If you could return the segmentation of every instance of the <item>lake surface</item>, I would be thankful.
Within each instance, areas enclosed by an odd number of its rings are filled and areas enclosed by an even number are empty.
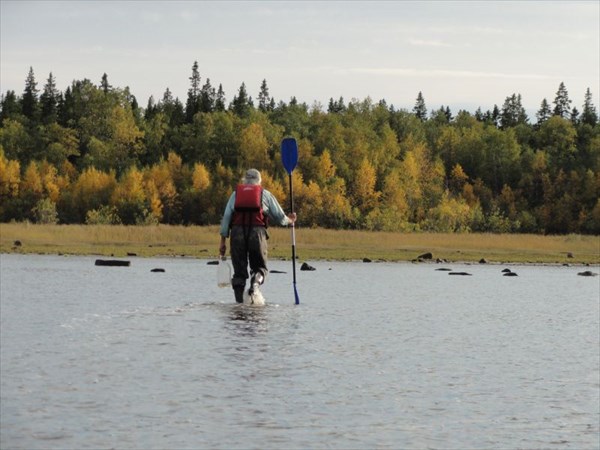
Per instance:
[[[526,266],[509,266],[519,277],[502,277],[503,266],[308,261],[317,271],[297,273],[300,305],[294,305],[291,262],[271,261],[270,268],[288,273],[270,274],[262,290],[268,305],[257,308],[235,305],[232,290],[217,288],[216,269],[205,260],[129,258],[131,267],[96,267],[95,258],[0,254],[1,341],[1,397],[0,448],[5,449],[84,449],[88,448],[155,449],[407,448],[548,448],[599,449],[600,393],[600,277],[579,277],[576,272],[599,268]],[[469,272],[473,276],[451,276],[435,269],[442,267]],[[159,266],[165,273],[149,272]]]

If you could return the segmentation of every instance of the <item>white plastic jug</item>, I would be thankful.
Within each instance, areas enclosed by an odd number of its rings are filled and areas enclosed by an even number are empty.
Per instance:
[[[230,265],[227,261],[225,256],[222,256],[219,261],[217,272],[217,283],[220,288],[232,286],[231,285],[232,270]]]

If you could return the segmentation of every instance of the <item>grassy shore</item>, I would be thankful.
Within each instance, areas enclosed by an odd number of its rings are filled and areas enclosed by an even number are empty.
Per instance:
[[[296,233],[297,254],[300,261],[321,260],[359,260],[364,259],[394,261],[409,261],[426,252],[432,252],[434,260],[438,258],[452,262],[477,262],[484,257],[489,262],[505,263],[600,264],[600,237],[575,235],[559,236],[492,234],[394,233],[297,228]],[[198,227],[194,226],[98,226],[76,225],[38,225],[26,223],[0,224],[0,253],[11,253],[95,255],[121,257],[135,255],[143,257],[162,256],[205,258],[217,258],[219,239],[217,226]],[[291,237],[289,229],[270,227],[269,257],[289,259],[291,255]],[[22,245],[14,245],[18,240]]]

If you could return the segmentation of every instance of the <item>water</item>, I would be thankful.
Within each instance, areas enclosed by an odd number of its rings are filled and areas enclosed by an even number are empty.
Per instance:
[[[290,262],[272,261],[270,268],[289,272],[270,275],[262,289],[268,305],[257,308],[234,305],[232,290],[217,288],[216,268],[201,260],[131,258],[131,267],[95,267],[93,257],[1,255],[1,402],[0,445],[1,449],[170,448],[268,449],[273,448],[550,448],[599,449],[600,389],[600,278],[577,277],[577,267],[512,266],[518,277],[502,277],[500,265],[450,265],[451,269],[473,273],[471,277],[449,276],[433,264],[312,262],[315,272],[298,272],[299,305],[295,307]],[[150,273],[156,266],[166,269],[164,273]]]

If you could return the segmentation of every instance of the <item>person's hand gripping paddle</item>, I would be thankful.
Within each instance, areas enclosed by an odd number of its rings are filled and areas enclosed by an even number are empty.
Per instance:
[[[293,187],[292,178],[292,173],[297,164],[298,158],[298,147],[295,139],[290,137],[283,139],[281,146],[281,156],[283,165],[289,176],[290,205],[291,213],[294,213]],[[293,222],[291,226],[292,242],[292,254],[293,276],[293,283],[295,299],[295,304],[299,304],[299,298],[296,286],[296,269],[295,264],[296,260],[295,249],[295,227]]]

